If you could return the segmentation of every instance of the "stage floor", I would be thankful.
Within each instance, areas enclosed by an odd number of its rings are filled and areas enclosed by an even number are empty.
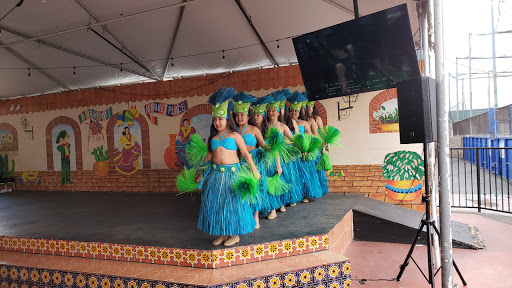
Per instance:
[[[13,193],[0,194],[0,235],[16,237],[108,243],[191,249],[211,250],[220,248],[210,244],[214,238],[196,228],[200,205],[200,194],[142,193],[68,192],[33,192],[17,191]],[[241,242],[234,246],[243,246],[328,233],[353,207],[364,196],[356,195],[327,194],[320,199],[313,200],[308,203],[301,203],[294,207],[286,207],[288,212],[278,213],[278,217],[273,220],[260,217],[261,228],[241,237]]]

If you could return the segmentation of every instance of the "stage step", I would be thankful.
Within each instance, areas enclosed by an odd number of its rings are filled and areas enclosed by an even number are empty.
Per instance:
[[[351,269],[349,259],[331,251],[318,252],[237,266],[214,269],[208,269],[141,263],[34,254],[0,251],[0,287],[59,287],[148,288],[221,287],[232,288],[241,287],[349,287],[351,283],[350,273]]]
[[[420,225],[424,214],[416,211],[370,198],[365,197],[361,197],[357,203],[353,207],[354,240],[379,242],[398,243],[411,244],[416,236],[416,232]],[[483,249],[485,246],[476,227],[472,227],[463,223],[452,221],[451,226],[452,231],[453,247],[457,248],[472,249]],[[425,244],[426,238],[426,227],[423,232],[418,243]]]

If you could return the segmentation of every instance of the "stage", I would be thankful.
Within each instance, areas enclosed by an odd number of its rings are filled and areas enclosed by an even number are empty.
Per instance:
[[[23,267],[32,267],[34,263],[70,263],[67,270],[49,266],[40,267],[56,273],[69,273],[76,283],[79,276],[96,277],[92,271],[74,266],[81,261],[101,261],[96,266],[114,266],[121,262],[125,265],[151,265],[143,269],[150,271],[164,267],[176,269],[164,279],[146,278],[136,278],[128,272],[113,274],[99,271],[110,276],[109,285],[118,288],[114,278],[122,279],[123,287],[130,287],[129,282],[159,281],[165,285],[208,287],[227,283],[233,287],[245,283],[246,287],[262,287],[248,284],[263,283],[271,287],[278,278],[281,284],[304,277],[302,284],[328,286],[333,283],[340,285],[350,282],[350,261],[343,255],[354,239],[367,241],[406,242],[413,238],[422,213],[361,196],[331,193],[319,199],[289,207],[274,220],[260,219],[261,228],[241,237],[241,242],[232,247],[214,246],[210,243],[214,238],[196,229],[200,203],[200,194],[191,194],[74,192],[18,192],[0,195],[0,239],[0,259],[8,271],[15,270],[18,275]],[[455,224],[460,233],[471,242],[477,242],[471,228]],[[178,269],[186,269],[194,277],[180,279]],[[230,274],[233,267],[252,272]],[[212,273],[225,275],[215,283]],[[454,239],[454,244],[462,241]],[[50,257],[60,257],[57,261]]]

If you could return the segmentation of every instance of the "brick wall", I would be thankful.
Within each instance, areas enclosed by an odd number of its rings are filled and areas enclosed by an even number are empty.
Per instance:
[[[61,184],[61,175],[60,171],[43,171],[39,172],[39,177],[42,181],[41,185],[37,185],[33,182],[29,182],[22,185],[18,181],[16,184],[18,190],[42,191],[97,191],[120,192],[177,192],[176,185],[176,178],[181,170],[177,169],[142,169],[129,176],[125,176],[117,173],[111,164],[109,176],[103,177],[96,176],[92,171],[71,171],[71,178],[74,184],[63,186]],[[399,202],[386,197],[385,188],[388,180],[383,177],[380,165],[335,165],[333,169],[336,175],[343,170],[346,170],[346,176],[342,176],[336,177],[328,176],[329,192],[334,193],[363,194],[368,197],[394,204],[411,209],[424,212],[424,206],[421,202],[421,197],[411,202]],[[18,178],[21,176],[21,172],[16,172],[14,177]]]

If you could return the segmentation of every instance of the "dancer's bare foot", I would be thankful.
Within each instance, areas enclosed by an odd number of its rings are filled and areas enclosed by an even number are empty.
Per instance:
[[[309,202],[309,199],[308,198],[304,198],[302,201],[302,202],[307,203]]]
[[[286,212],[286,208],[283,206],[280,207],[280,212]]]
[[[274,210],[273,209],[269,215],[268,215],[267,219],[272,220],[276,218],[277,216],[275,209]]]
[[[296,206],[296,203],[293,203],[289,205],[292,207]]]
[[[225,241],[226,241],[227,237],[228,236],[223,235],[218,237],[211,243],[216,246],[217,246],[221,244]]]
[[[239,242],[240,240],[239,236],[238,235],[235,235],[231,236],[228,240],[224,242],[224,246],[231,246]]]
[[[259,219],[259,211],[256,211],[254,214],[254,216],[256,224],[255,229],[259,229],[260,228]]]

